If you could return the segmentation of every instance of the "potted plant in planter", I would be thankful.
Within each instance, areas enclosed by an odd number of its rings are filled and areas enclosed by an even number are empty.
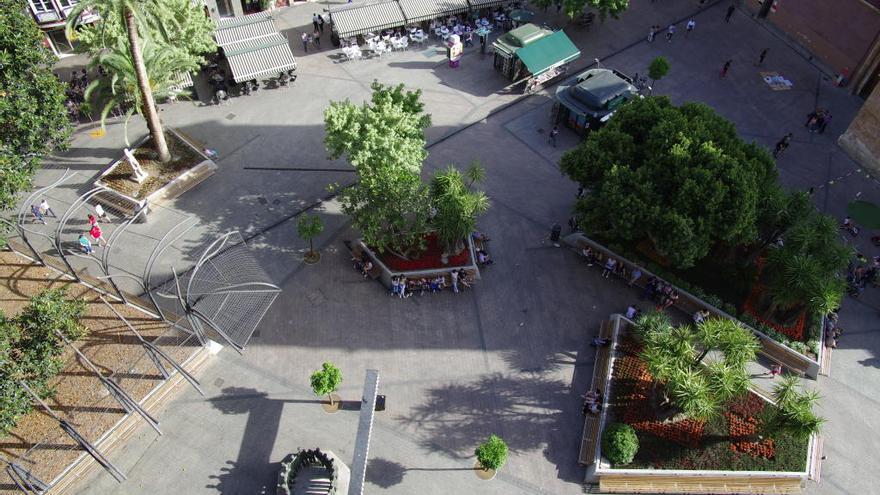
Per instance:
[[[342,400],[334,394],[342,380],[341,370],[330,362],[324,362],[321,369],[314,372],[310,378],[310,383],[314,393],[317,397],[328,396],[329,402],[322,405],[327,413],[334,413],[338,411]]]
[[[625,465],[631,463],[637,453],[639,446],[638,438],[633,427],[627,424],[621,423],[613,423],[602,433],[602,454],[614,465]]]
[[[498,471],[506,462],[508,455],[508,446],[501,438],[494,434],[476,448],[475,453],[477,458],[476,473],[479,478],[489,480],[494,478]]]

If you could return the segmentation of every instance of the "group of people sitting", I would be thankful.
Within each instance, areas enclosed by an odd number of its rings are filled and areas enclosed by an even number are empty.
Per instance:
[[[880,284],[878,273],[880,273],[880,256],[876,256],[869,262],[868,258],[858,253],[857,258],[849,263],[846,279],[848,284],[848,292],[853,297],[858,297],[862,293],[869,283],[876,287]]]
[[[580,397],[583,399],[583,406],[582,411],[584,415],[590,414],[597,414],[601,410],[602,398],[600,389],[597,387],[595,391],[590,391]]]
[[[434,293],[439,292],[447,287],[451,287],[454,293],[458,293],[460,286],[464,288],[471,288],[473,282],[473,278],[468,272],[463,269],[449,271],[449,284],[444,274],[434,277],[408,278],[404,275],[392,277],[390,295],[398,297],[402,299],[410,297],[417,292],[422,296],[429,292]]]
[[[655,277],[651,277],[648,281],[642,294],[642,299],[648,298],[656,303],[659,310],[666,309],[674,305],[679,298],[679,295],[672,285],[661,280]]]

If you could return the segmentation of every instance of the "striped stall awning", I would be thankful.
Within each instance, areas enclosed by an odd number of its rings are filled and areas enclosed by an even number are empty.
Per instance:
[[[238,83],[265,76],[276,76],[281,72],[296,68],[296,62],[289,45],[288,40],[278,33],[273,34],[275,35],[241,41],[227,45],[223,49],[231,70],[233,79]]]
[[[339,37],[345,37],[402,26],[406,24],[406,20],[397,1],[389,1],[377,3],[354,4],[330,10],[331,20]]]
[[[436,18],[460,13],[469,10],[470,6],[467,0],[398,0],[400,7],[403,12],[404,16],[409,23],[413,23]]]
[[[240,16],[221,18],[216,21],[216,24],[219,29],[237,26],[250,23],[264,19],[273,17],[271,11],[262,11],[262,12]]]
[[[468,0],[470,4],[472,9],[477,10],[487,8],[491,8],[506,3],[512,0]]]
[[[218,46],[222,47],[235,42],[268,36],[278,33],[272,18],[264,18],[258,19],[254,19],[246,23],[224,27],[219,26],[219,20],[217,29],[215,32],[215,38]]]

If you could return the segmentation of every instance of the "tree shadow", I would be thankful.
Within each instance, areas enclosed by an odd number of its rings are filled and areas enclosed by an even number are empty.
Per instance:
[[[582,427],[582,418],[578,405],[578,392],[562,381],[539,375],[518,376],[491,374],[468,384],[447,384],[427,391],[425,403],[414,408],[410,415],[396,419],[419,430],[423,447],[435,451],[440,450],[458,459],[471,458],[477,444],[491,434],[497,434],[505,440],[511,451],[542,450],[545,458],[557,465],[559,478],[568,481],[582,480],[583,470],[576,462]]]
[[[366,481],[384,489],[389,488],[402,482],[406,470],[408,469],[401,464],[382,458],[369,459],[365,477]]]

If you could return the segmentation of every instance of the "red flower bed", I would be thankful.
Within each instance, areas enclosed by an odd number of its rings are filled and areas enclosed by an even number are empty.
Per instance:
[[[804,338],[804,329],[806,322],[806,315],[802,314],[793,326],[787,326],[781,325],[765,318],[754,308],[764,292],[764,286],[758,283],[754,284],[750,293],[743,306],[744,311],[752,315],[755,319],[768,326],[798,341],[803,342]]]
[[[756,457],[772,458],[776,454],[773,439],[763,439],[756,441],[750,441],[746,439],[755,438],[761,424],[758,417],[767,406],[760,398],[750,392],[746,397],[731,404],[729,412],[724,413],[728,421],[728,430],[731,438],[730,447],[732,451],[750,455]]]
[[[447,265],[441,262],[441,257],[443,252],[443,248],[436,235],[432,233],[426,236],[427,249],[420,254],[418,258],[409,260],[403,259],[389,252],[378,255],[381,260],[391,271],[407,271],[431,269],[456,267],[467,265],[470,261],[470,250],[466,247],[462,252],[455,256],[449,256]]]

